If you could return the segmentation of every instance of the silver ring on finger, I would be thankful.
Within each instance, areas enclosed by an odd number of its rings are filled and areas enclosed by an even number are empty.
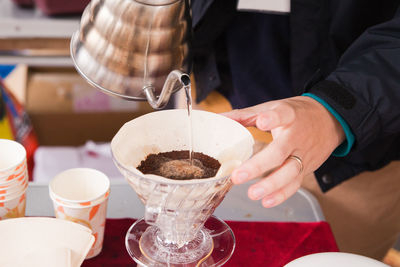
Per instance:
[[[303,171],[304,170],[304,166],[302,161],[300,157],[294,155],[290,155],[288,159],[292,159],[294,160],[298,163],[299,167],[299,171],[298,175],[300,175]]]

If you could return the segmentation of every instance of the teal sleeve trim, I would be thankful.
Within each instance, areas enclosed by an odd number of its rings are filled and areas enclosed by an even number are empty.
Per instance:
[[[346,138],[346,140],[333,151],[332,155],[338,157],[343,157],[347,155],[350,151],[355,141],[355,137],[349,126],[340,114],[329,105],[326,101],[311,93],[305,93],[301,95],[303,96],[307,96],[312,98],[317,101],[325,107],[338,121],[342,127],[344,131]]]

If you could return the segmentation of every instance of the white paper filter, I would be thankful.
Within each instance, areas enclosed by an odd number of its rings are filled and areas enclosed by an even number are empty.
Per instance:
[[[0,221],[0,266],[39,266],[43,267],[66,266],[77,267],[81,265],[95,240],[90,229],[81,225],[71,222],[52,218],[31,217],[23,218],[11,219]],[[40,265],[33,265],[33,262],[41,261],[38,255],[41,255],[42,261]]]
[[[186,110],[182,109],[169,110],[154,112],[142,116],[127,123],[123,126],[112,140],[111,145],[113,155],[117,162],[124,168],[138,175],[147,177],[151,179],[159,179],[163,182],[184,184],[191,183],[196,183],[200,180],[173,180],[154,175],[145,175],[135,168],[151,153],[168,152],[174,150],[188,150],[190,142],[189,139],[189,121]],[[221,170],[215,178],[219,178],[228,175],[233,169],[246,160],[252,155],[252,149],[254,142],[253,138],[246,128],[235,121],[221,115],[209,112],[197,110],[193,110],[192,115],[193,139],[193,147],[195,152],[201,152],[218,160],[221,164]]]

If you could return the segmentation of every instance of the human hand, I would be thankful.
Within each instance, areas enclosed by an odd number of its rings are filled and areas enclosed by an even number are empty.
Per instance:
[[[283,202],[298,190],[305,175],[314,172],[345,139],[345,134],[340,124],[327,109],[314,99],[304,96],[299,96],[280,100],[267,102],[247,108],[228,112],[222,114],[246,126],[254,126],[263,131],[271,131],[274,140],[267,146],[233,171],[231,179],[234,184],[241,184],[255,178],[261,177],[261,180],[250,186],[248,193],[249,198],[255,200],[262,200],[263,207],[273,207]],[[267,171],[271,171],[266,176],[262,177]],[[296,156],[299,160],[290,156]]]

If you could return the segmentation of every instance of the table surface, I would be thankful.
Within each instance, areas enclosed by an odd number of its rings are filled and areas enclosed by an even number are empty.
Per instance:
[[[267,209],[263,207],[259,201],[252,201],[247,196],[248,184],[234,186],[213,214],[224,220],[243,221],[261,221],[316,222],[325,220],[320,207],[316,200],[309,192],[304,189],[300,189],[296,194],[282,204],[276,207]],[[107,215],[108,218],[142,218],[144,214],[144,206],[133,190],[125,180],[111,182],[111,191],[108,204]],[[48,185],[44,184],[30,183],[27,192],[27,199],[26,216],[54,216],[52,202],[49,196]]]

